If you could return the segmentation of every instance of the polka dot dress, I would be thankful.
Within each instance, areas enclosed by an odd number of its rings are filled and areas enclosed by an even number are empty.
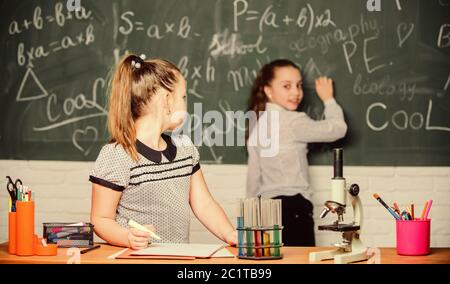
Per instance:
[[[136,145],[139,155],[138,162],[133,161],[120,144],[113,143],[105,145],[100,152],[90,177],[90,181],[108,188],[122,193],[116,212],[116,222],[127,229],[129,218],[143,225],[151,224],[155,226],[157,234],[163,239],[158,242],[183,243],[189,243],[190,208],[189,201],[190,177],[200,168],[198,151],[188,136],[170,136],[163,134],[162,138],[167,142],[167,148],[163,151],[155,151],[138,140]],[[159,241],[151,239],[155,242]]]

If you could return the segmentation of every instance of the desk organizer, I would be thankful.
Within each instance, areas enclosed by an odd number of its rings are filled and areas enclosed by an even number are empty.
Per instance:
[[[16,220],[15,224],[16,226],[15,230],[16,230],[15,236],[16,238],[15,242],[16,246],[16,255],[21,256],[30,256],[34,255],[34,211],[35,205],[34,201],[16,201]],[[15,243],[12,240],[11,243]]]
[[[430,226],[431,220],[429,219],[425,220],[417,219],[413,220],[396,220],[396,231],[397,253],[400,255],[426,255],[430,253]]]
[[[47,243],[52,244],[57,244],[58,247],[65,248],[76,247],[81,248],[86,247],[90,247],[94,245],[94,226],[90,223],[84,223],[81,225],[77,225],[75,226],[70,223],[43,223],[43,237],[47,239]]]
[[[52,256],[57,255],[57,245],[44,244],[38,236],[34,234],[34,215],[35,205],[34,201],[16,201],[16,212],[8,212],[8,253],[12,255],[23,256]]]

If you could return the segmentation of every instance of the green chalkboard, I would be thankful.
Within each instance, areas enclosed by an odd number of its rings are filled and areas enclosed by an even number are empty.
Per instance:
[[[244,164],[247,159],[245,148],[238,145],[238,139],[234,139],[234,146],[219,146],[221,134],[224,144],[226,139],[217,128],[209,127],[214,120],[205,114],[213,111],[223,118],[224,129],[235,130],[239,125],[228,123],[224,114],[228,111],[245,111],[252,82],[257,72],[264,63],[277,58],[289,58],[303,69],[305,98],[300,108],[315,119],[321,119],[323,108],[314,91],[313,81],[317,76],[326,75],[334,78],[336,99],[343,106],[349,129],[346,138],[331,144],[310,144],[310,164],[330,164],[329,149],[336,146],[345,147],[345,161],[347,165],[418,166],[450,166],[450,0],[412,1],[379,1],[381,11],[369,11],[364,0],[280,0],[276,1],[258,0],[81,0],[81,9],[72,13],[67,9],[67,1],[0,1],[1,42],[0,63],[0,159],[49,160],[95,160],[100,148],[109,139],[106,128],[107,82],[112,68],[121,56],[127,52],[168,59],[178,65],[188,81],[189,113],[198,114],[203,123],[196,133],[187,133],[199,146],[203,163]]]

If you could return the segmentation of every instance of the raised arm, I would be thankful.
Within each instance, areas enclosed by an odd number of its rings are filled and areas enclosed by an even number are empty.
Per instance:
[[[325,119],[317,121],[313,120],[303,113],[293,113],[290,121],[290,125],[292,129],[292,132],[296,140],[307,143],[312,142],[332,142],[345,136],[347,129],[342,109],[337,103],[333,96],[333,83],[331,79],[324,77],[320,77],[315,82],[317,94],[324,104],[325,107],[324,112]]]

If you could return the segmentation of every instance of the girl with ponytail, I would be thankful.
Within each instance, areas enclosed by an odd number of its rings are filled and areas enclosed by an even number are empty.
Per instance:
[[[144,225],[162,238],[151,240],[169,243],[188,243],[190,214],[191,209],[202,224],[221,240],[233,246],[236,242],[236,232],[221,207],[212,197],[205,182],[199,163],[199,153],[189,137],[182,135],[167,135],[182,124],[186,113],[186,82],[178,68],[170,62],[159,59],[145,60],[145,56],[127,55],[117,65],[111,83],[108,114],[108,127],[111,137],[110,143],[102,147],[89,178],[92,183],[91,221],[94,225],[95,233],[110,244],[138,249],[147,248],[149,241],[149,233],[133,228],[129,228],[127,223],[131,220]]]
[[[314,142],[331,142],[341,138],[345,135],[347,129],[342,110],[333,97],[333,87],[331,78],[321,77],[315,81],[315,85],[317,94],[324,104],[324,120],[314,121],[306,113],[296,111],[303,98],[302,77],[299,69],[292,61],[281,59],[271,62],[263,66],[254,82],[249,103],[249,110],[256,112],[257,122],[249,127],[247,147],[248,153],[247,197],[253,197],[261,195],[267,198],[282,199],[283,243],[288,246],[315,246],[313,211],[313,205],[310,200],[312,192],[309,185],[307,153],[307,143]],[[262,133],[262,137],[268,137],[275,132],[277,139],[273,137],[271,143],[278,143],[278,154],[271,156],[266,156],[262,154],[265,147],[249,141],[257,141],[258,132],[263,129],[267,129],[268,135]],[[258,127],[265,122],[269,127]]]

